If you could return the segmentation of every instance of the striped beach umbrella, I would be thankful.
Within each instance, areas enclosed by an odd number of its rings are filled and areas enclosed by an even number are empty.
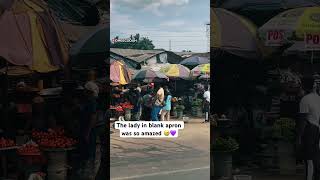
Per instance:
[[[166,66],[165,66],[160,69],[160,72],[164,73],[164,74],[170,78],[179,78],[186,79],[190,78],[190,70],[186,67],[180,64],[170,64]]]
[[[210,74],[210,64],[201,64],[203,65],[199,65],[192,69],[191,72],[192,76],[208,75]]]
[[[135,75],[132,78],[133,81],[146,82],[146,83],[155,82],[169,81],[169,78],[167,76],[160,72],[149,69],[143,69],[138,71],[137,71]]]
[[[131,73],[122,62],[118,61],[113,61],[110,66],[110,78],[112,82],[122,85],[125,85],[129,83],[131,78]]]

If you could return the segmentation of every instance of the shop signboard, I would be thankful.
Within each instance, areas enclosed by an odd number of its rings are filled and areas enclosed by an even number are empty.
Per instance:
[[[268,32],[267,30],[266,37],[266,46],[279,46],[283,45],[285,38],[285,32],[282,30],[269,30]]]
[[[308,50],[320,50],[320,33],[316,34],[306,33],[305,36],[304,40],[305,44],[305,48]]]

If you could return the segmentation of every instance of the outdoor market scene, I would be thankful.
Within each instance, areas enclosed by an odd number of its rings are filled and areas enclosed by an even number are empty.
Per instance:
[[[103,1],[75,1],[9,0],[0,2],[0,102],[0,115],[1,119],[0,126],[0,179],[38,179],[58,180],[67,179],[106,179],[106,159],[104,155],[106,147],[106,119],[105,115],[107,111],[103,102],[96,102],[98,96],[106,102],[108,93],[101,79],[106,80],[106,63],[108,47],[107,46],[109,30],[108,7]],[[94,59],[89,64],[87,59]]]
[[[175,169],[181,168],[182,164],[186,165],[185,169],[192,168],[195,166],[203,165],[208,166],[210,162],[209,160],[210,128],[209,118],[210,100],[210,64],[209,53],[181,53],[175,52],[176,55],[170,56],[174,52],[163,50],[148,50],[128,49],[110,48],[110,83],[112,88],[111,92],[110,113],[110,163],[111,179],[131,177],[143,177],[151,172],[155,172],[153,176],[144,178],[162,178],[171,176],[163,173]],[[148,121],[152,122],[157,121],[183,121],[185,124],[183,130],[179,131],[179,136],[176,138],[124,138],[120,137],[120,132],[115,126],[115,121]],[[209,178],[209,168],[202,169],[200,177],[207,179]],[[190,176],[187,174],[176,177],[178,179]],[[194,175],[190,177],[198,177],[198,175]]]
[[[110,77],[112,88],[112,95],[110,108],[111,112],[111,121],[122,120],[129,121],[131,120],[160,121],[170,121],[170,116],[179,119],[185,119],[187,114],[183,112],[190,112],[193,116],[202,118],[204,114],[203,111],[203,93],[206,91],[205,86],[208,88],[210,80],[210,66],[208,58],[197,56],[193,56],[181,61],[181,64],[172,64],[168,63],[162,64],[151,64],[144,66],[139,70],[133,69],[126,65],[125,60],[117,60],[111,57],[110,72]],[[155,109],[153,101],[153,98],[157,98],[157,94],[166,104],[172,105],[167,110],[170,114],[166,115],[159,112],[161,108]],[[126,51],[134,51],[129,49]],[[169,96],[169,99],[164,98]],[[192,68],[189,69],[187,65]],[[146,61],[151,61],[151,59]]]
[[[307,179],[319,179],[319,139],[317,135],[319,118],[316,114],[320,112],[319,105],[319,81],[320,15],[319,3],[312,1],[258,1],[254,0],[240,1],[231,0],[211,2],[211,60],[212,64],[211,68],[212,106],[211,112],[213,119],[210,129],[212,133],[211,156],[211,175],[213,179],[257,179],[261,180],[268,179],[286,179],[290,180]]]

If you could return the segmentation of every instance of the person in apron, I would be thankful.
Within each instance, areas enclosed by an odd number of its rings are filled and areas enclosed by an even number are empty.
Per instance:
[[[298,148],[300,152],[301,159],[304,160],[306,169],[306,180],[316,180],[320,179],[320,150],[319,145],[320,135],[319,130],[320,124],[319,126],[320,112],[320,97],[317,93],[313,92],[314,82],[313,78],[304,78],[302,85],[306,93],[304,97],[301,100],[299,105],[300,109],[299,114],[300,118],[297,124],[298,130],[297,142]]]

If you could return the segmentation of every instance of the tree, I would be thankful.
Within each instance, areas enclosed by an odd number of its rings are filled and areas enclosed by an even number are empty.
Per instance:
[[[132,37],[137,42],[117,42],[113,44],[111,44],[111,48],[115,48],[130,49],[136,49],[147,50],[151,50],[155,48],[154,44],[151,42],[153,41],[146,37],[144,37],[140,38],[140,34],[137,34],[133,36],[131,34],[130,38]],[[115,38],[119,38],[118,36]]]

